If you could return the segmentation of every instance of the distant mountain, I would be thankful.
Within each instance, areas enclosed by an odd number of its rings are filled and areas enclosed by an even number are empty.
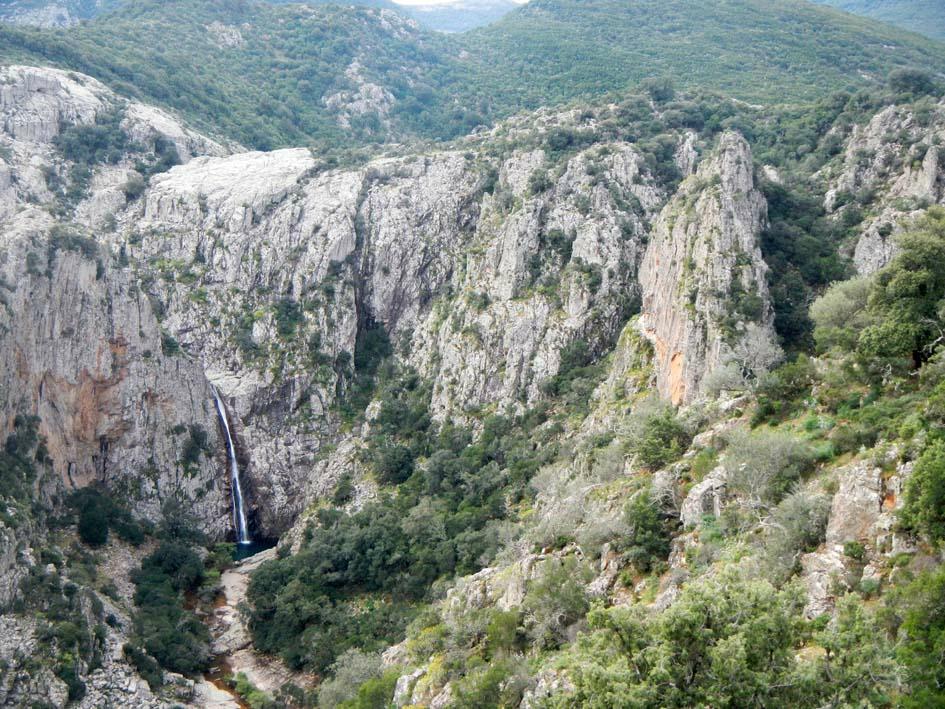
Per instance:
[[[64,26],[95,17],[102,13],[119,5],[123,0],[0,0],[0,21],[44,27]]]
[[[444,35],[423,30],[405,16],[387,9],[349,6],[256,3],[243,0],[134,0],[95,20],[63,30],[48,30],[0,24],[0,61],[49,63],[92,75],[124,93],[178,109],[200,125],[258,148],[316,143],[332,146],[395,140],[412,135],[445,138],[464,133],[483,122],[483,117],[458,105],[452,97],[461,92],[472,102],[475,95],[463,81],[469,69],[454,56],[460,52]]]
[[[885,22],[940,40],[945,40],[945,3],[940,0],[814,0],[818,2],[830,5],[850,13],[861,15]]]
[[[507,91],[517,101],[532,105],[624,88],[650,76],[671,76],[678,86],[719,90],[745,100],[764,103],[811,99],[829,91],[879,82],[895,67],[914,66],[941,73],[945,70],[945,47],[875,22],[796,0],[533,0],[494,24],[461,37],[468,51],[482,60],[481,70],[491,78],[496,91]]]
[[[492,23],[519,6],[511,0],[456,0],[450,3],[431,6],[418,6],[398,5],[389,0],[290,0],[267,0],[273,4],[303,3],[313,5],[334,4],[344,6],[361,6],[397,10],[413,18],[422,25],[430,29],[446,32],[461,32]],[[130,0],[0,0],[0,21],[32,26],[44,27],[69,26],[84,20],[92,19],[103,13],[127,4]]]
[[[519,6],[519,4],[510,0],[456,0],[450,3],[421,6],[404,5],[400,7],[420,23],[429,28],[445,32],[463,32],[495,22]]]

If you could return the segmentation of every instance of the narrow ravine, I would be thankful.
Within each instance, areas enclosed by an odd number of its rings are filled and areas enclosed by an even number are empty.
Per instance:
[[[269,548],[241,561],[223,573],[220,581],[222,594],[210,622],[212,641],[211,649],[215,656],[214,669],[207,678],[220,688],[229,689],[224,681],[227,677],[244,673],[253,686],[271,695],[275,694],[285,683],[290,682],[303,686],[310,684],[311,678],[306,675],[291,672],[279,661],[257,653],[252,647],[250,633],[239,610],[239,605],[245,600],[251,574],[264,562],[276,558],[277,548]],[[231,693],[235,706],[245,706],[236,695]]]

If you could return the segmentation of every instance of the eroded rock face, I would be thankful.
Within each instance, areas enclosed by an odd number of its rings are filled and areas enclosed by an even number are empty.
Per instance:
[[[840,218],[852,210],[868,209],[870,215],[858,226],[859,236],[852,255],[855,266],[861,275],[869,275],[886,265],[895,255],[895,237],[906,221],[928,205],[945,202],[945,150],[942,146],[945,135],[945,103],[941,103],[922,115],[917,115],[907,107],[891,106],[878,113],[867,125],[855,128],[845,147],[842,163],[834,171],[825,200],[826,210]]]
[[[676,404],[689,403],[699,396],[706,375],[725,364],[735,345],[744,337],[745,322],[756,322],[768,339],[773,338],[773,315],[766,282],[767,268],[762,259],[759,239],[767,218],[767,205],[761,192],[756,188],[750,147],[739,134],[728,132],[721,137],[718,150],[701,164],[695,175],[687,179],[661,213],[653,229],[638,277],[643,290],[642,332],[654,345],[657,385],[662,396]]]
[[[44,207],[57,199],[48,176],[68,173],[69,165],[59,152],[55,140],[69,126],[91,124],[102,114],[124,109],[129,134],[146,143],[159,137],[180,144],[183,160],[198,148],[223,152],[223,148],[187,130],[164,112],[124,103],[95,80],[55,70],[13,66],[0,69],[0,144],[4,148],[0,165],[0,274],[4,307],[0,311],[0,354],[8,365],[0,370],[3,430],[8,431],[16,414],[38,415],[56,477],[65,490],[101,481],[127,497],[138,513],[157,520],[162,503],[173,497],[187,502],[213,537],[224,537],[228,527],[228,483],[217,456],[222,444],[207,382],[199,365],[182,355],[165,354],[161,327],[124,254],[114,252],[88,228],[98,223],[103,213],[123,208],[127,199],[119,186],[130,174],[133,155],[95,169],[89,180],[89,191],[77,199],[71,215],[54,219]],[[187,440],[194,437],[200,444],[192,460],[182,459]]]
[[[22,214],[16,229],[9,226],[3,237],[4,258],[0,271],[7,288],[4,295],[7,307],[0,311],[0,354],[11,365],[0,370],[6,416],[20,413],[38,416],[55,472],[67,490],[100,481],[123,493],[139,513],[157,520],[163,502],[177,496],[190,502],[209,532],[223,537],[227,526],[227,480],[215,452],[221,450],[217,419],[208,385],[199,366],[184,356],[162,352],[162,334],[146,297],[135,286],[128,272],[114,266],[112,256],[105,251],[92,253],[93,245],[74,236],[49,236],[50,224],[42,216]],[[183,460],[183,450],[190,437],[207,437],[194,460]]]
[[[902,493],[914,465],[910,462],[897,464],[893,473],[886,473],[873,461],[862,459],[837,470],[838,490],[834,496],[826,530],[825,543],[819,550],[802,556],[803,579],[809,599],[805,611],[810,618],[832,611],[837,594],[854,588],[861,578],[871,578],[882,583],[885,579],[881,570],[889,567],[885,560],[899,553],[915,551],[914,541],[909,535],[897,530],[897,513],[902,505]],[[849,542],[861,545],[855,557],[849,555]]]
[[[299,513],[321,447],[336,437],[332,406],[348,381],[359,332],[372,323],[381,323],[404,361],[434,382],[433,413],[439,417],[491,402],[503,406],[540,396],[540,384],[558,372],[561,348],[581,337],[597,348],[616,336],[632,304],[647,221],[663,197],[631,146],[619,144],[577,154],[564,166],[559,177],[536,190],[531,176],[550,170],[541,151],[514,153],[498,165],[495,188],[483,190],[488,171],[472,153],[446,152],[412,158],[382,159],[356,170],[316,172],[315,161],[305,149],[239,154],[224,158],[199,158],[155,178],[140,205],[120,216],[119,237],[131,257],[154,273],[150,291],[162,305],[164,327],[175,334],[232,404],[262,525],[269,531],[283,531]]]

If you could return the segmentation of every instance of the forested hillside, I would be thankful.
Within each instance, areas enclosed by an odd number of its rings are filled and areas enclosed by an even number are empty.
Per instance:
[[[360,7],[279,5],[232,0],[143,0],[125,5],[101,19],[62,31],[0,26],[0,55],[7,61],[47,61],[97,77],[125,93],[180,110],[211,132],[224,134],[258,149],[309,143],[359,145],[397,139],[403,136],[450,137],[466,132],[485,120],[475,109],[475,87],[461,80],[467,76],[456,50],[439,35],[424,32],[406,18],[391,11]],[[469,109],[452,104],[449,97],[461,93],[471,101]]]
[[[915,67],[945,73],[945,48],[897,30],[798,1],[744,0],[736,3],[585,0],[538,0],[514,11],[492,26],[461,35],[428,33],[393,11],[360,7],[275,5],[239,0],[136,0],[97,20],[63,31],[0,26],[0,60],[52,64],[90,74],[125,94],[179,110],[206,129],[260,149],[309,143],[320,148],[455,137],[519,110],[614,94],[649,78],[672,76],[678,87],[721,91],[732,97],[763,104],[809,101],[830,91],[878,86],[894,68]]]
[[[847,12],[860,15],[885,22],[938,40],[945,40],[945,7],[941,3],[925,0],[815,0],[820,3],[831,5]]]

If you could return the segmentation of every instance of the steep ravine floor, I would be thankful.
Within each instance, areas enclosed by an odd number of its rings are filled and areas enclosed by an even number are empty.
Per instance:
[[[300,687],[308,687],[314,683],[315,678],[301,673],[290,672],[281,662],[261,655],[252,648],[251,636],[239,607],[245,602],[250,575],[262,564],[276,557],[277,548],[271,548],[237,562],[235,566],[223,572],[220,579],[221,599],[209,623],[213,640],[212,649],[215,656],[214,668],[209,675],[218,687],[225,687],[226,674],[235,677],[243,673],[252,685],[262,691],[273,695],[288,682]],[[213,705],[222,707],[241,706],[237,696],[233,693],[228,704]]]

